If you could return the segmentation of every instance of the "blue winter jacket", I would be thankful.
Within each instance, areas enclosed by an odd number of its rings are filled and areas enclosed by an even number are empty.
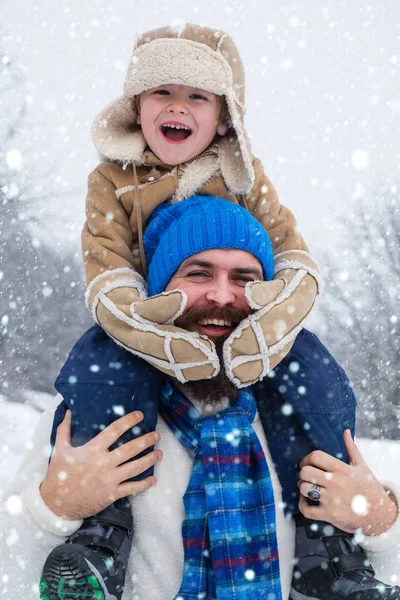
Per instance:
[[[298,495],[297,480],[300,460],[314,449],[320,449],[346,462],[348,458],[343,438],[344,428],[350,428],[354,436],[356,400],[346,374],[316,336],[304,328],[297,337],[291,350],[279,365],[261,382],[253,386],[259,413],[273,461],[282,487],[283,498],[287,512],[297,512]],[[158,412],[157,404],[166,376],[144,361],[119,347],[98,325],[93,325],[75,344],[55,383],[56,390],[64,397],[56,412],[51,439],[54,445],[56,429],[69,407],[73,414],[71,435],[73,445],[80,445],[86,442],[118,417],[133,410],[141,410],[145,416],[139,427],[120,438],[119,445],[147,432],[155,430]],[[151,468],[138,478],[143,478],[152,473]]]

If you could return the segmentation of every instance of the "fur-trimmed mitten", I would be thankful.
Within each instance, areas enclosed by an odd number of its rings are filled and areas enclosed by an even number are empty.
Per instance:
[[[145,283],[142,277],[131,269],[115,269],[107,273],[103,273],[99,279],[93,281],[87,292],[87,302],[94,318],[113,339],[127,350],[147,361],[161,371],[176,378],[181,382],[191,381],[215,377],[219,371],[219,361],[214,344],[209,339],[194,332],[190,333],[185,330],[172,325],[173,321],[181,315],[187,303],[186,293],[179,291],[165,292],[146,299]],[[127,279],[122,278],[124,271]]]
[[[322,279],[316,264],[308,253],[294,250],[276,256],[275,279],[267,282],[251,282],[246,285],[246,299],[249,305],[255,312],[241,322],[225,342],[223,351],[225,368],[230,380],[239,388],[249,386],[260,380],[283,359],[290,350],[297,335],[301,329],[307,316],[315,304],[316,297],[322,286]],[[301,265],[299,261],[299,252],[301,256]]]

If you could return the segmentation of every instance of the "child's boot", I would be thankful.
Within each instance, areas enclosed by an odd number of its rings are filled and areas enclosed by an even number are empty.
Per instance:
[[[313,521],[306,518],[302,515],[296,515],[296,550],[295,555],[297,563],[294,568],[290,600],[400,600],[400,587],[387,585],[377,580],[372,566],[367,557],[365,552],[356,542],[353,535],[345,532],[323,521]]]
[[[56,600],[83,597],[87,600],[120,600],[123,594],[126,571],[132,543],[132,517],[129,502],[124,497],[92,517],[85,519],[80,529],[68,538],[67,542],[55,548],[48,557],[44,566],[40,583],[40,600]]]

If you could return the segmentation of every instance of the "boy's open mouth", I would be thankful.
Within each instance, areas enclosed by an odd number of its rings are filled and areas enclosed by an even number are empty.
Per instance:
[[[161,125],[160,129],[168,141],[175,143],[179,143],[185,140],[192,134],[192,130],[188,127],[184,125],[180,125],[171,123],[166,123],[168,124]]]

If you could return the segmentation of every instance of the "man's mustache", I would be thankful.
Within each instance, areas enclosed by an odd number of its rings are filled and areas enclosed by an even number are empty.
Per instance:
[[[194,305],[188,308],[175,322],[175,325],[184,329],[188,329],[194,325],[198,325],[203,319],[219,319],[231,322],[233,325],[237,325],[249,315],[246,311],[227,306],[208,306]]]

